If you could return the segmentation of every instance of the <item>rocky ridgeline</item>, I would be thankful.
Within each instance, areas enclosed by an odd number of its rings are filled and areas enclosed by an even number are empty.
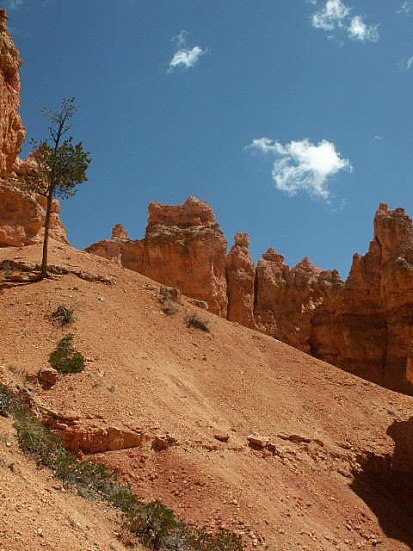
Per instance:
[[[25,132],[19,112],[20,100],[20,86],[19,69],[22,63],[19,52],[7,30],[7,11],[1,8],[0,13],[0,246],[20,246],[34,243],[40,239],[43,231],[45,208],[45,201],[43,197],[37,196],[24,190],[24,173],[33,166],[30,158],[24,161],[18,158],[21,145],[25,137]],[[51,236],[56,239],[67,242],[65,229],[59,217],[59,204],[55,200],[51,217]]]
[[[260,331],[351,372],[392,389],[413,395],[413,224],[402,208],[390,210],[386,204],[381,204],[375,216],[374,237],[366,256],[355,254],[350,274],[346,282],[342,281],[337,271],[323,271],[306,258],[293,267],[286,265],[282,255],[269,248],[255,266],[249,254],[249,239],[246,233],[235,233],[235,244],[226,255],[226,241],[209,204],[192,196],[180,205],[161,205],[156,202],[150,203],[148,224],[144,239],[131,241],[121,224],[114,227],[111,239],[100,241],[88,247],[87,251],[109,259],[115,259],[123,266],[141,273],[163,284],[177,287],[186,295],[208,303],[209,310],[234,322]]]

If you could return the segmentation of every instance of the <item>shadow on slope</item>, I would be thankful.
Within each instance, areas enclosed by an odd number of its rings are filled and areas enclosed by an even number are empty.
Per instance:
[[[385,534],[389,537],[409,545],[413,550],[413,417],[406,421],[396,421],[389,426],[387,432],[394,440],[395,446],[393,455],[378,456],[370,452],[365,453],[359,460],[362,468],[361,472],[355,474],[351,487],[356,494],[362,498],[376,516]]]

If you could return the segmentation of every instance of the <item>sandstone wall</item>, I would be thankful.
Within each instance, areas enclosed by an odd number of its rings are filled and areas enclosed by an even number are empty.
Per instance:
[[[30,158],[22,162],[17,156],[25,136],[25,132],[19,112],[20,100],[20,86],[19,69],[22,63],[19,56],[19,52],[7,30],[7,19],[6,10],[0,8],[0,247],[29,245],[34,243],[42,238],[45,213],[45,199],[25,191],[22,182],[26,170],[34,167]],[[52,208],[50,228],[50,236],[56,239],[67,242],[66,231],[59,217],[59,202],[55,200]]]
[[[412,220],[405,214],[404,209],[389,210],[387,204],[381,204],[374,218],[374,238],[365,256],[354,255],[352,267],[345,285],[337,296],[331,297],[319,306],[312,321],[313,326],[311,340],[312,352],[317,356],[356,374],[389,388],[413,394],[413,377],[411,371],[411,354],[413,339],[413,229]]]
[[[11,172],[13,165],[25,136],[25,130],[22,124],[19,112],[20,100],[20,87],[19,68],[22,63],[19,56],[19,52],[7,30],[7,19],[6,10],[2,9],[0,12],[0,145],[0,178],[4,178]]]

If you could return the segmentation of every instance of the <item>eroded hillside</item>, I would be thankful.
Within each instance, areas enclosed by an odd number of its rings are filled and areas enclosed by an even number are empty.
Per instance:
[[[75,320],[68,330],[74,334],[77,348],[88,358],[85,372],[60,377],[56,385],[46,390],[31,382],[32,392],[45,411],[56,413],[59,429],[70,444],[71,439],[85,454],[93,441],[94,451],[115,448],[107,443],[107,432],[116,429],[124,434],[144,435],[129,448],[95,453],[93,459],[106,462],[132,484],[140,498],[147,500],[158,498],[189,521],[213,527],[224,526],[242,535],[249,548],[281,550],[369,549],[378,546],[389,551],[410,549],[412,545],[410,482],[413,461],[412,438],[412,399],[371,384],[262,334],[227,321],[195,306],[184,297],[165,314],[159,284],[114,263],[53,241],[51,264],[63,267],[62,274],[36,283],[22,284],[11,280],[20,273],[16,266],[39,261],[39,246],[0,249],[0,259],[9,261],[2,273],[0,358],[3,378],[16,377],[10,370],[32,374],[45,364],[63,330],[50,322],[49,315],[61,304],[74,309]],[[184,317],[193,313],[209,323],[210,333],[187,327]],[[255,449],[247,443],[253,433],[257,439]]]

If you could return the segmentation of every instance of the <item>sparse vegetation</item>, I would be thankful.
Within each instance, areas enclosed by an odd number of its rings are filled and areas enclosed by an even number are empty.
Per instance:
[[[187,326],[196,328],[206,332],[209,332],[208,322],[203,320],[196,315],[198,314],[190,314],[186,319]]]
[[[74,312],[73,308],[67,307],[60,304],[55,311],[50,314],[50,320],[55,323],[63,327],[74,322]]]
[[[171,305],[166,305],[168,306],[164,306],[161,310],[165,315],[171,315],[175,314],[177,310],[176,309],[175,307]]]
[[[74,336],[70,333],[63,336],[58,342],[56,348],[49,356],[49,362],[51,366],[61,373],[74,373],[84,371],[86,361],[83,355],[74,348],[73,344]]]
[[[37,463],[51,469],[55,477],[61,480],[65,487],[77,488],[78,494],[86,498],[102,498],[123,512],[123,540],[130,542],[135,538],[152,550],[175,551],[243,551],[243,546],[240,538],[226,530],[220,530],[214,534],[210,534],[206,530],[191,526],[176,518],[173,511],[159,501],[143,504],[133,493],[130,486],[117,483],[115,474],[103,465],[79,460],[64,448],[58,436],[54,434],[25,409],[19,398],[0,383],[0,413],[13,416],[19,445],[22,450],[32,455]]]
[[[24,368],[20,368],[16,366],[12,365],[8,365],[8,370],[22,380],[23,384],[27,382],[29,378],[29,374],[28,373]]]
[[[159,290],[160,295],[159,297],[159,301],[162,306],[161,311],[166,315],[172,315],[176,313],[177,309],[174,303],[178,303],[180,299],[180,292],[177,288],[165,286],[161,286]]]
[[[160,297],[159,300],[161,304],[172,302],[170,301],[179,303],[181,294],[179,290],[179,289],[162,285],[159,290]]]

